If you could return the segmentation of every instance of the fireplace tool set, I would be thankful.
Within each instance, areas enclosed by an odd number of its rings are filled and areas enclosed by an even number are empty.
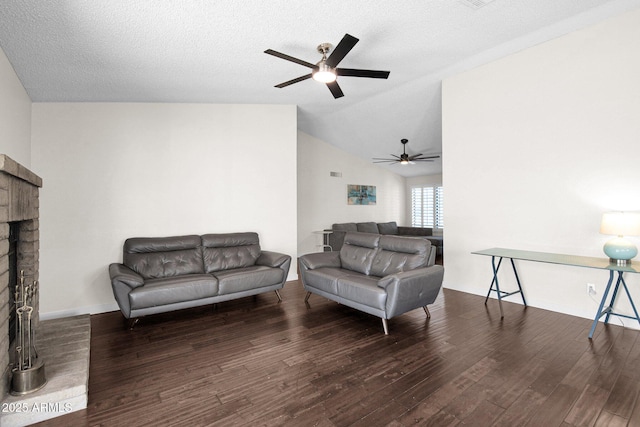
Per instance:
[[[32,285],[25,285],[24,271],[20,271],[19,287],[16,288],[15,296],[16,310],[16,348],[15,346],[16,357],[12,373],[12,384],[11,393],[15,395],[20,395],[29,393],[38,390],[46,384],[44,362],[38,358],[35,342],[35,331],[33,327],[34,317],[34,300],[38,294],[38,282],[34,281]]]

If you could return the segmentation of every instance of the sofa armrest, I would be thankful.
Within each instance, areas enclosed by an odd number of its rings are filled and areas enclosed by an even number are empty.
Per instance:
[[[292,258],[288,255],[276,252],[268,251],[261,251],[260,255],[256,261],[256,264],[276,268],[280,268],[284,264]]]
[[[301,256],[299,259],[300,264],[307,269],[311,270],[323,267],[332,267],[339,268],[341,267],[340,254],[339,252],[322,252],[320,253],[312,253]]]
[[[144,281],[143,277],[128,267],[123,264],[115,263],[109,265],[109,273],[112,283],[117,282],[121,282],[125,284],[132,289],[134,289],[140,286],[144,285]]]
[[[387,290],[387,301],[386,305],[387,319],[399,315],[416,308],[423,307],[434,302],[441,288],[444,274],[444,267],[440,265],[434,265],[434,266],[412,270],[384,277],[378,282],[378,286]]]
[[[403,236],[432,236],[433,232],[432,228],[413,227],[399,226],[398,229],[398,235]]]

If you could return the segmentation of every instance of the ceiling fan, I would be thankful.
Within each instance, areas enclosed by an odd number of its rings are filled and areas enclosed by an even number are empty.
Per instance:
[[[354,77],[361,77],[387,79],[390,73],[389,71],[382,71],[358,69],[340,68],[336,67],[351,50],[359,40],[348,34],[346,34],[331,53],[332,45],[329,43],[322,43],[317,48],[318,52],[322,54],[322,58],[316,65],[270,49],[265,50],[265,53],[299,64],[312,69],[311,73],[282,83],[274,87],[281,88],[312,78],[317,81],[325,83],[335,98],[339,98],[345,96],[337,82],[337,76]]]
[[[435,159],[440,157],[439,155],[429,156],[425,156],[421,153],[409,156],[406,152],[406,145],[409,141],[406,139],[401,139],[401,143],[403,144],[403,153],[399,156],[391,154],[394,158],[393,159],[373,158],[374,163],[399,163],[403,165],[409,164],[413,164],[417,161],[422,161],[431,162]]]

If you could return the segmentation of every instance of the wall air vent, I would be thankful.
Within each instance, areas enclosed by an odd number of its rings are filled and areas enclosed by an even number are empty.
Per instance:
[[[494,1],[495,0],[460,0],[461,3],[465,5],[474,9],[478,9]]]
[[[330,172],[330,176],[333,177],[342,177],[342,173],[340,172]]]

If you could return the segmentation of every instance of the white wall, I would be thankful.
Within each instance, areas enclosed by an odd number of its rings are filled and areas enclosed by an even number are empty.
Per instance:
[[[136,236],[160,236],[245,231],[258,231],[263,249],[284,252],[296,258],[296,106],[209,105],[203,104],[33,103],[33,169],[44,179],[40,203],[40,256],[41,310],[43,318],[85,312],[97,312],[116,309],[108,275],[108,264],[122,260],[122,244],[126,238]],[[297,278],[296,269],[292,267],[289,280]]]
[[[486,294],[491,278],[490,258],[471,255],[471,251],[494,247],[502,247],[603,257],[602,244],[611,237],[598,234],[602,213],[611,210],[640,210],[640,48],[640,9],[534,47],[443,81],[443,173],[446,196],[445,286],[478,294]],[[590,318],[594,316],[608,277],[607,271],[518,262],[527,298],[531,305]],[[626,277],[632,293],[640,303],[640,276],[633,274]],[[586,295],[586,282],[596,283],[598,295],[595,300]],[[505,268],[503,284],[513,286],[512,272]],[[625,324],[637,328],[637,322],[624,320]],[[620,310],[630,313],[628,305],[623,303]]]
[[[30,169],[31,161],[31,146],[30,142],[31,128],[31,101],[22,84],[15,73],[4,52],[0,48],[0,154],[4,154],[26,167]]]
[[[300,255],[307,253],[320,251],[321,236],[312,233],[316,231],[331,228],[332,223],[373,221],[378,222],[395,221],[400,225],[404,225],[406,197],[405,192],[405,178],[348,153],[303,132],[298,132],[298,251]],[[347,184],[376,185],[377,201],[376,205],[347,205]],[[341,172],[343,177],[332,177],[329,172]]]

